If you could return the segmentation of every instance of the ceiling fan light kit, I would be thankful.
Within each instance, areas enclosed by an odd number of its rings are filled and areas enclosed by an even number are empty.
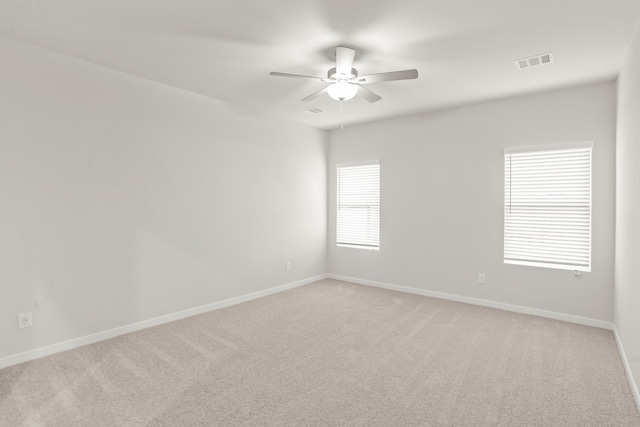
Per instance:
[[[304,101],[308,101],[314,99],[326,92],[333,99],[339,101],[345,101],[353,98],[357,95],[368,102],[378,102],[382,97],[367,89],[361,85],[386,81],[413,79],[418,78],[418,73],[416,69],[373,74],[366,76],[359,76],[357,70],[352,67],[355,56],[355,50],[347,47],[339,46],[336,49],[336,67],[329,69],[326,78],[322,77],[309,76],[276,72],[271,72],[270,75],[282,77],[310,79],[330,83],[328,86],[302,99]]]
[[[334,83],[327,87],[327,91],[330,97],[336,100],[340,101],[344,101],[352,99],[356,95],[358,91],[358,87],[355,85],[345,81],[339,81]]]

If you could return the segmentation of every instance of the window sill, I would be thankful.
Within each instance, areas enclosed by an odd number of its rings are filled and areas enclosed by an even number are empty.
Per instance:
[[[534,262],[529,261],[509,260],[504,260],[504,264],[520,265],[545,268],[565,270],[585,272],[591,272],[591,268],[583,266],[575,266],[554,264],[550,263]]]
[[[379,247],[370,246],[362,245],[349,244],[337,243],[336,246],[341,247],[370,250],[373,251],[378,251]]]

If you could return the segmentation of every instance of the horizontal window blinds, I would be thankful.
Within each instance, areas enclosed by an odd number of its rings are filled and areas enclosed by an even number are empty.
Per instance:
[[[380,163],[371,163],[348,166],[337,166],[337,245],[344,246],[351,246],[375,249],[379,249],[380,203]]]
[[[591,180],[592,150],[590,144],[583,147],[557,150],[505,153],[505,184],[504,261],[510,263],[590,271],[591,247]]]

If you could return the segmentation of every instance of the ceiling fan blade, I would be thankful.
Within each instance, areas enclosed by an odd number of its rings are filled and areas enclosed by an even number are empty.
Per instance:
[[[336,49],[336,74],[341,75],[350,76],[353,65],[355,54],[355,50],[346,47],[338,46]]]
[[[370,90],[358,84],[355,85],[359,87],[359,89],[357,95],[361,97],[367,101],[372,103],[378,101],[383,98],[381,98],[381,97]]]
[[[327,87],[313,93],[310,95],[302,99],[301,101],[309,101],[317,98],[326,93],[327,93]]]
[[[360,76],[355,81],[360,84],[364,84],[380,82],[385,81],[404,80],[409,79],[416,79],[418,76],[418,72],[416,69],[407,70],[390,72]]]
[[[284,77],[295,78],[301,78],[317,80],[321,81],[325,81],[327,79],[321,77],[293,74],[277,72],[270,72],[271,77],[272,76]]]

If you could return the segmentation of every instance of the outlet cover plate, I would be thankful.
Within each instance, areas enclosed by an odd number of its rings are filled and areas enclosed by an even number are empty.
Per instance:
[[[28,312],[24,313],[20,313],[18,316],[18,327],[20,328],[24,328],[31,327],[32,325],[32,314],[31,312]]]

